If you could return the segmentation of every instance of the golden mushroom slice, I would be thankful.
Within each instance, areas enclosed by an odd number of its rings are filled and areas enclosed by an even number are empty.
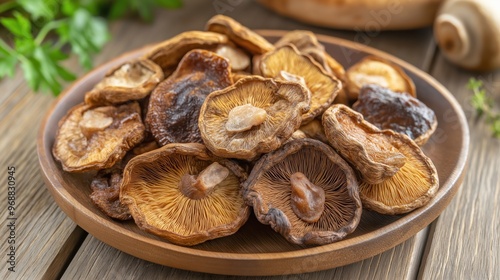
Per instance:
[[[420,146],[425,144],[437,127],[437,119],[433,110],[417,99],[405,93],[397,93],[387,88],[376,85],[367,85],[362,87],[357,102],[353,104],[353,109],[359,112],[363,115],[365,120],[373,124],[380,129],[390,129],[397,132],[405,134],[415,141]]]
[[[92,105],[106,105],[122,103],[133,100],[139,100],[149,95],[156,86],[164,77],[162,69],[155,63],[147,59],[143,59],[134,61],[127,62],[109,71],[103,79],[90,91],[85,94],[85,103]]]
[[[232,84],[231,71],[229,63],[225,58],[219,56],[212,52],[204,50],[193,50],[188,53],[184,57],[173,74],[157,86],[150,96],[149,104],[146,119],[146,123],[157,142],[162,146],[171,143],[181,143],[202,142],[198,126],[199,111],[207,95],[214,91],[222,89]]]
[[[358,191],[358,184],[353,170],[331,147],[319,141],[311,139],[298,139],[289,142],[279,149],[263,156],[257,162],[247,180],[243,184],[245,201],[251,205],[258,220],[264,224],[268,224],[277,232],[284,236],[289,242],[297,244],[327,244],[343,239],[346,235],[354,231],[359,223],[362,211],[362,206]]]
[[[302,115],[302,121],[304,124],[310,121],[323,112],[333,101],[341,88],[341,82],[333,76],[325,71],[322,67],[309,56],[302,54],[292,45],[286,45],[262,56],[257,66],[260,74],[265,77],[273,78],[280,77],[283,71],[303,78],[311,93],[311,101],[310,110]]]
[[[327,109],[323,115],[322,122],[326,136],[330,145],[359,171],[363,181],[373,184],[379,183],[393,176],[406,163],[406,158],[398,149],[400,141],[397,139],[402,138],[401,134],[388,130],[380,130],[363,119],[363,116],[344,105],[336,104]]]
[[[116,163],[123,158],[127,151],[131,149],[143,140],[145,133],[145,128],[142,122],[141,117],[140,107],[137,101],[117,106],[92,107],[88,105],[82,104],[73,107],[59,123],[59,128],[57,132],[53,149],[53,154],[56,159],[60,161],[64,170],[70,172],[82,172],[92,170],[98,170],[112,167]]]
[[[368,56],[348,69],[346,73],[346,85],[349,96],[351,100],[357,100],[361,87],[368,84],[376,84],[390,89],[397,92],[405,92],[415,97],[416,97],[416,89],[414,84],[410,77],[404,72],[404,70],[397,65],[375,56]]]
[[[218,156],[232,158],[251,160],[262,154],[276,149],[282,145],[301,124],[301,114],[308,109],[307,89],[299,83],[280,80],[267,79],[257,76],[251,76],[240,80],[230,87],[211,93],[206,99],[200,111],[199,127],[203,141],[209,150]]]
[[[215,32],[227,35],[230,41],[234,42],[238,46],[246,50],[252,54],[261,54],[265,53],[274,49],[274,46],[270,43],[264,38],[248,28],[240,24],[240,23],[229,17],[220,14],[211,18],[207,23],[205,29],[212,32]]]
[[[229,160],[209,155],[206,149],[202,144],[194,143],[182,144],[174,143],[135,157],[125,167],[123,180],[120,190],[120,201],[129,207],[131,214],[139,228],[168,240],[172,243],[189,246],[197,244],[213,239],[233,234],[245,223],[248,218],[250,211],[242,196],[240,183],[248,177],[241,167]]]
[[[214,49],[217,45],[228,43],[228,38],[222,34],[213,32],[197,31],[186,31],[158,44],[149,52],[144,56],[159,65],[163,70],[166,78],[176,69],[177,65],[181,60],[185,54],[194,49]]]

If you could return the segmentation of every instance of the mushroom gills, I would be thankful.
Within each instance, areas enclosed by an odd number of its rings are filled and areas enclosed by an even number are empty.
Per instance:
[[[302,172],[297,172],[290,175],[291,191],[291,207],[294,213],[302,220],[309,223],[313,223],[319,220],[324,210],[325,200],[325,193],[322,187],[314,185]]]
[[[216,162],[214,162],[207,167],[197,176],[189,174],[183,175],[179,184],[179,188],[182,193],[187,197],[195,200],[204,198],[210,194],[216,186],[222,182],[229,175],[229,171],[227,168]]]
[[[237,106],[229,111],[228,120],[225,127],[228,132],[241,132],[249,130],[253,127],[261,124],[265,121],[267,117],[267,113],[264,109],[256,107],[250,104],[243,105]]]

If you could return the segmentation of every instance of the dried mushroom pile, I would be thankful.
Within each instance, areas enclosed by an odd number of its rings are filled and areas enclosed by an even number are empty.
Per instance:
[[[368,57],[346,70],[329,54],[310,31],[291,31],[274,45],[230,18],[219,15],[209,20],[205,31],[185,32],[157,45],[145,56],[112,69],[85,97],[85,102],[74,107],[60,122],[52,153],[66,172],[93,172],[91,200],[109,217],[122,220],[133,219],[140,228],[177,244],[192,245],[234,233],[246,222],[252,208],[259,222],[267,224],[294,244],[325,244],[341,240],[358,226],[363,208],[385,214],[403,214],[422,206],[434,196],[439,184],[435,167],[420,149],[437,127],[435,113],[417,99],[414,83],[398,66],[375,57]]]

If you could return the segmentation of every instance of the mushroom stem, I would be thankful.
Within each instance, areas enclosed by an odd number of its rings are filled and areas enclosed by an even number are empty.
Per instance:
[[[228,118],[225,127],[228,132],[240,132],[250,130],[254,126],[260,125],[266,120],[267,116],[267,112],[263,109],[254,106],[250,104],[244,104],[246,105],[241,105],[234,108],[229,111]]]
[[[229,174],[229,170],[225,167],[216,162],[214,162],[197,175],[199,176],[188,174],[183,175],[179,184],[179,188],[182,193],[187,197],[196,200],[204,198],[208,196],[218,184],[220,184]]]
[[[302,172],[296,172],[290,176],[291,190],[291,207],[295,214],[302,220],[309,223],[313,223],[319,220],[324,210],[325,198],[325,193],[323,188],[314,185]]]
[[[83,114],[82,119],[79,123],[80,129],[87,139],[91,138],[94,133],[101,131],[105,129],[113,123],[113,118],[109,117],[104,113],[96,110],[88,110]]]

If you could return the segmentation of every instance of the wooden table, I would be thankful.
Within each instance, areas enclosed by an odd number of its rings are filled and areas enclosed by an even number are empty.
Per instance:
[[[276,15],[252,1],[244,1],[224,12],[252,29],[307,29],[317,33],[335,36],[365,44],[392,54],[413,64],[433,76],[451,91],[462,106],[469,121],[471,140],[468,171],[462,186],[448,208],[429,226],[405,242],[377,256],[349,265],[329,270],[297,275],[266,277],[266,279],[494,279],[500,276],[500,182],[498,172],[500,168],[500,140],[491,138],[489,129],[483,122],[474,120],[474,112],[469,103],[471,94],[466,88],[468,77],[475,76],[483,80],[489,92],[496,93],[496,102],[500,103],[500,71],[480,74],[463,71],[448,63],[443,57],[433,41],[431,29],[397,32],[374,32],[370,33],[329,30],[306,25]],[[236,277],[205,274],[181,270],[154,264],[128,255],[101,242],[81,229],[60,210],[45,187],[39,168],[35,143],[40,120],[54,100],[52,96],[33,93],[22,79],[22,73],[19,69],[13,78],[0,80],[0,148],[1,186],[0,199],[3,209],[7,209],[7,168],[14,165],[16,169],[17,195],[16,272],[10,272],[6,263],[8,226],[7,214],[4,210],[1,223],[2,241],[2,264],[0,279],[231,279]],[[216,13],[215,4],[219,1],[186,1],[182,9],[171,11],[158,11],[153,25],[131,20],[118,21],[111,25],[113,39],[95,59],[96,66],[122,53],[150,43],[161,41],[183,31],[203,28],[205,22]],[[71,59],[67,65],[79,74],[84,74],[77,66],[76,59]],[[241,277],[241,279],[264,279],[261,277]]]

